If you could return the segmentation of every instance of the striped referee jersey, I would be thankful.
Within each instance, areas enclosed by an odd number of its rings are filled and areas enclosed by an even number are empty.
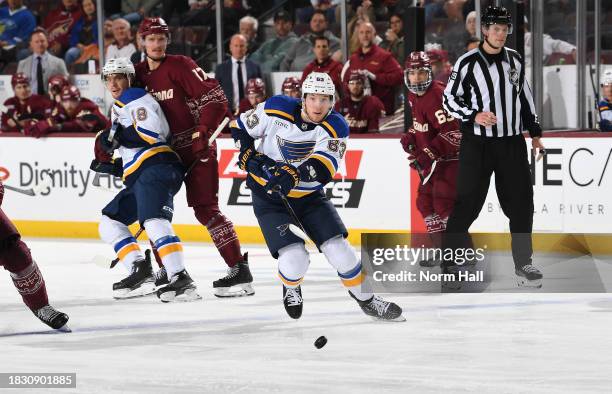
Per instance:
[[[502,137],[518,135],[524,130],[528,130],[532,137],[541,136],[542,132],[537,117],[530,87],[525,77],[524,64],[519,54],[514,50],[504,47],[500,53],[496,55],[487,54],[482,47],[482,42],[479,47],[466,53],[458,59],[454,66],[444,93],[443,104],[446,111],[461,122],[461,132],[487,137]],[[497,118],[497,124],[487,127],[476,124],[475,117],[478,112],[493,112]]]

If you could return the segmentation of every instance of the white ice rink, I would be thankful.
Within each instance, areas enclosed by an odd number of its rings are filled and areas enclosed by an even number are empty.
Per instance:
[[[215,249],[201,244],[186,244],[186,264],[204,299],[195,303],[163,304],[154,296],[117,302],[111,298],[111,284],[126,275],[122,267],[108,270],[91,263],[94,254],[112,255],[111,248],[100,242],[26,239],[45,277],[51,303],[70,315],[71,334],[56,334],[48,330],[23,305],[7,273],[0,275],[0,372],[77,372],[77,389],[54,389],[47,392],[107,393],[111,392],[216,393],[329,393],[427,393],[610,392],[612,388],[612,296],[605,294],[434,294],[424,295],[394,294],[385,296],[403,307],[407,323],[376,323],[367,318],[345,291],[332,268],[319,255],[314,256],[303,286],[304,314],[299,321],[290,320],[282,307],[280,282],[276,277],[276,263],[261,246],[243,248],[249,251],[256,293],[252,298],[220,299],[213,296],[212,281],[225,274],[225,267]],[[312,345],[316,338],[324,334],[330,341],[319,351]],[[9,391],[41,393],[39,389]]]

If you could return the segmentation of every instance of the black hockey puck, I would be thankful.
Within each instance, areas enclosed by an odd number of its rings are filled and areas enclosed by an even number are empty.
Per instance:
[[[325,346],[327,342],[327,338],[324,336],[320,336],[319,339],[318,337],[314,343],[314,345],[317,349],[321,349],[324,345]]]

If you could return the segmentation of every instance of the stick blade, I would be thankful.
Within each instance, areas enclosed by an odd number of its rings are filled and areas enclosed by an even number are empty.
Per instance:
[[[306,242],[308,242],[311,240],[310,239],[306,234],[304,231],[297,226],[293,224],[289,224],[289,229],[292,233]]]

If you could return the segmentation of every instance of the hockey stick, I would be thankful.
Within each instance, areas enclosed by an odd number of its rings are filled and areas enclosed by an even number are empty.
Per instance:
[[[410,163],[415,166],[414,167],[416,170],[422,184],[424,184],[425,180],[424,182],[423,170],[420,164],[415,160],[414,160]],[[414,152],[415,148],[414,145],[410,145],[409,144],[408,149],[410,152]]]
[[[44,178],[40,183],[33,187],[28,189],[23,189],[4,184],[4,188],[12,191],[30,196],[35,196],[39,194],[44,190],[51,186],[51,182],[48,178]]]
[[[214,132],[210,137],[208,141],[208,146],[210,146],[216,139],[228,123],[230,118],[226,117],[225,117]],[[204,159],[201,157],[199,157],[191,163],[187,170],[185,172],[184,177],[186,178],[198,162],[204,162],[208,161],[208,158]]]
[[[109,257],[101,255],[97,255],[92,258],[92,262],[96,265],[100,266],[102,268],[108,268],[108,262],[110,259]],[[111,269],[115,267],[119,261],[119,258],[114,258],[111,262],[110,267]],[[135,240],[136,238],[137,240],[144,230],[144,228],[140,227],[136,234],[134,236]]]

